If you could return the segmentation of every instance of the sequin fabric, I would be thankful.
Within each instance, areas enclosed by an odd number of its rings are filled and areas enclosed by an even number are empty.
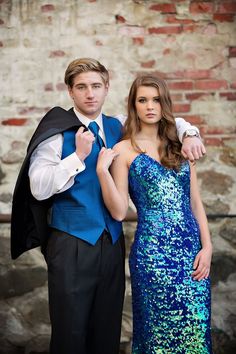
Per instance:
[[[198,281],[192,279],[193,265],[195,257],[201,248],[198,224],[191,210],[190,201],[190,168],[188,162],[184,162],[178,172],[172,169],[168,169],[147,155],[141,154],[135,158],[130,167],[129,174],[129,190],[131,198],[137,208],[138,220],[134,241],[132,245],[129,259],[131,278],[133,310],[133,339],[132,354],[207,354],[212,353],[211,347],[210,328],[210,279]]]

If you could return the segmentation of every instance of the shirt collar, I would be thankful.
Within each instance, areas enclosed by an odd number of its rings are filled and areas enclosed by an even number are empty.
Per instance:
[[[87,127],[88,127],[89,123],[91,123],[93,121],[97,123],[99,127],[99,128],[102,132],[103,134],[104,132],[103,127],[102,112],[100,112],[98,116],[93,120],[92,120],[87,117],[83,115],[75,109],[75,107],[73,108],[74,112],[80,121]]]

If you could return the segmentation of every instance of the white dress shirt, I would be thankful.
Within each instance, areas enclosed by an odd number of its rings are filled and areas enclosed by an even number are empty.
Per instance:
[[[85,170],[85,164],[80,160],[75,152],[61,160],[63,141],[63,134],[57,134],[47,139],[38,145],[32,154],[30,160],[29,175],[31,192],[36,199],[43,200],[48,198],[55,194],[60,193],[70,188],[74,183],[74,179],[77,174]],[[199,132],[197,128],[193,126],[182,118],[176,118],[176,125],[179,139],[182,142],[183,133],[189,128],[194,129]],[[99,127],[99,134],[103,140],[105,146],[107,145],[103,128],[102,115],[101,112],[95,120]],[[74,111],[80,121],[87,127],[91,121],[90,119],[84,116],[76,110],[74,108]],[[121,121],[122,125],[126,118],[123,114],[116,117]]]

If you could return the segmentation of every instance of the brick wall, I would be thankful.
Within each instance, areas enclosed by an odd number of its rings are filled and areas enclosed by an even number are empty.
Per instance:
[[[157,73],[166,79],[172,94],[175,116],[181,116],[199,127],[207,145],[209,153],[223,151],[225,157],[225,148],[230,155],[235,147],[236,127],[235,121],[236,115],[235,103],[236,97],[236,29],[235,25],[236,1],[193,1],[187,0],[167,1],[144,1],[140,0],[114,1],[110,0],[84,1],[61,0],[48,2],[44,1],[32,1],[0,0],[0,71],[2,86],[0,101],[0,111],[1,141],[0,156],[2,164],[1,170],[4,177],[1,187],[5,193],[11,193],[17,171],[24,155],[26,145],[37,123],[49,108],[58,105],[69,108],[71,104],[63,79],[65,69],[70,61],[81,56],[88,56],[98,58],[109,69],[111,77],[110,92],[105,105],[105,111],[109,114],[125,113],[127,96],[130,85],[136,75],[143,72]],[[2,209],[6,210],[10,207],[4,204]],[[230,209],[234,208],[230,201]]]
[[[230,0],[195,1],[187,0],[121,0],[56,0],[52,1],[34,0],[0,0],[0,78],[1,84],[0,107],[0,213],[10,213],[13,187],[29,140],[38,122],[47,111],[56,104],[68,109],[72,106],[63,81],[64,72],[69,62],[78,57],[94,57],[103,63],[109,70],[111,79],[110,90],[104,109],[107,114],[126,113],[126,101],[130,84],[138,73],[157,73],[166,79],[172,94],[175,115],[183,117],[199,127],[207,148],[207,156],[198,163],[197,167],[202,197],[208,214],[236,214],[236,103],[236,1]],[[213,270],[213,311],[212,322],[214,331],[215,354],[235,353],[235,311],[236,275],[235,271],[236,251],[235,233],[236,225],[235,219],[219,219],[210,223],[214,247]],[[9,327],[7,334],[1,342],[1,348],[9,348],[4,352],[19,353],[11,349],[37,338],[39,334],[37,318],[32,326],[35,330],[21,331],[19,342],[14,343],[20,322],[23,328],[28,328],[29,321],[21,306],[38,292],[27,293],[17,298],[13,290],[10,299],[0,301],[1,308],[5,309],[3,318],[11,318],[5,323],[17,323],[16,329]],[[20,271],[25,258],[13,264],[9,259],[8,251],[2,251],[1,262],[4,266],[2,284],[11,284],[10,278],[20,279],[11,272]],[[124,325],[122,332],[130,341],[131,332],[130,295],[128,290],[126,297],[124,319],[128,316],[128,326]],[[0,248],[4,250],[8,247],[9,230],[0,228]],[[132,242],[133,230],[127,233],[127,243]],[[46,305],[46,290],[43,290]],[[43,343],[41,336],[37,342]],[[46,332],[48,341],[49,327]],[[6,289],[7,294],[13,289]],[[25,272],[27,279],[31,277]],[[22,284],[18,284],[22,292]],[[34,262],[38,262],[34,255]]]

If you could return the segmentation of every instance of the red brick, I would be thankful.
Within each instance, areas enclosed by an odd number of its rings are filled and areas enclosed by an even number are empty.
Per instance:
[[[50,58],[59,57],[64,57],[65,56],[65,52],[61,50],[54,50],[56,51],[51,51],[49,56]]]
[[[56,86],[56,88],[58,91],[62,91],[67,90],[67,86],[62,82],[60,84],[59,82]]]
[[[228,136],[236,133],[236,126],[227,126],[229,127],[224,127],[224,135],[228,135]]]
[[[166,74],[167,78],[174,79],[172,78],[189,79],[206,79],[211,77],[211,71],[206,69],[207,70],[200,69],[198,70],[182,70],[184,71],[178,70],[174,72],[170,72]]]
[[[220,135],[228,133],[226,129],[223,127],[218,127],[212,126],[214,127],[205,126],[203,127],[202,127],[201,131],[202,131],[204,135]]]
[[[120,15],[115,15],[116,23],[125,23],[126,21],[124,17]]]
[[[218,137],[220,135],[221,138],[229,136],[236,133],[236,127],[230,126],[220,126],[222,127],[216,126],[210,126],[207,124],[204,125],[200,127],[201,133],[207,136],[214,136]]]
[[[195,81],[195,89],[205,90],[209,90],[216,89],[214,90],[220,89],[222,88],[227,89],[228,87],[227,81],[223,80],[198,80],[200,81]]]
[[[149,70],[145,70],[131,71],[132,75],[136,77],[136,76],[149,75],[147,74],[153,75],[159,77],[163,79],[166,79],[166,73],[158,71],[151,69]]]
[[[41,6],[41,11],[43,12],[47,12],[54,11],[55,10],[55,6],[52,4],[46,4]]]
[[[230,101],[235,101],[236,99],[236,92],[223,92],[225,93],[220,93],[220,97],[223,97]]]
[[[224,144],[222,138],[216,137],[204,137],[204,144],[207,146],[223,146]]]
[[[204,121],[202,117],[198,115],[184,115],[186,114],[183,115],[184,119],[185,119],[189,122],[194,125],[200,125],[204,123]]]
[[[211,71],[206,69],[201,69],[197,70],[185,70],[184,73],[184,77],[190,79],[205,79],[210,78],[211,74]]]
[[[236,89],[236,82],[234,82],[230,84],[230,88],[235,89]]]
[[[173,112],[176,113],[189,112],[191,107],[190,104],[186,104],[174,103],[173,106]]]
[[[233,22],[234,20],[234,15],[232,14],[215,14],[213,15],[213,19],[214,21],[225,22]]]
[[[176,8],[174,4],[168,3],[164,3],[160,4],[154,4],[149,7],[150,10],[158,11],[162,13],[176,13]]]
[[[135,37],[131,40],[133,40],[133,44],[136,45],[143,45],[144,43],[144,38],[142,37]]]
[[[168,15],[165,20],[167,23],[171,23],[184,24],[188,25],[189,24],[194,24],[195,22],[194,20],[190,19],[179,19],[175,17],[177,16],[169,15]]]
[[[149,60],[151,61],[143,62],[141,63],[141,67],[146,68],[152,68],[155,64],[155,60]]]
[[[219,4],[217,11],[217,13],[226,14],[235,14],[236,12],[236,1],[220,1]]]
[[[198,26],[194,24],[189,24],[191,25],[183,25],[183,32],[188,32],[192,33],[196,31]]]
[[[229,57],[236,57],[236,46],[232,46],[234,47],[229,47]]]
[[[203,97],[208,97],[209,95],[209,94],[213,96],[214,96],[214,93],[198,92],[192,92],[194,93],[187,94],[185,95],[186,99],[192,101],[192,100],[196,100]]]
[[[169,26],[157,27],[153,27],[148,29],[149,34],[177,34],[182,32],[182,26],[178,25],[180,26]]]
[[[103,45],[102,41],[98,40],[97,39],[95,43],[97,47],[98,46],[103,46]]]
[[[32,106],[30,107],[22,107],[18,109],[18,114],[23,115],[32,115],[34,113],[40,113],[40,114],[45,112],[46,111],[47,113],[48,107],[44,108],[46,107],[38,107]],[[50,110],[50,107],[49,108]]]
[[[163,55],[167,55],[171,53],[171,49],[170,48],[167,48],[163,51]]]
[[[26,123],[28,119],[26,118],[10,118],[6,120],[4,120],[2,121],[2,125],[17,126],[21,126],[26,124],[24,123]]]
[[[232,142],[232,144],[234,144],[236,139],[236,134],[232,134],[231,136],[231,134],[227,136],[223,136],[222,138],[223,142],[226,142],[228,146],[230,146],[229,143],[230,139]]]
[[[167,78],[166,73],[159,71],[155,71],[151,73],[153,74],[162,78],[162,79],[166,79]]]
[[[22,107],[24,108],[20,108],[18,113],[21,115],[26,115],[34,112],[35,111],[35,107]]]
[[[200,1],[202,2],[191,2],[189,8],[190,13],[194,14],[203,13],[213,13],[214,7],[214,3],[210,2],[204,2]]]
[[[168,84],[169,89],[172,90],[192,90],[193,88],[193,83],[190,81],[169,81]]]
[[[52,83],[48,83],[44,85],[44,90],[47,91],[53,91],[53,84]]]
[[[173,102],[178,101],[182,101],[183,99],[183,95],[181,94],[171,94],[171,98]]]

